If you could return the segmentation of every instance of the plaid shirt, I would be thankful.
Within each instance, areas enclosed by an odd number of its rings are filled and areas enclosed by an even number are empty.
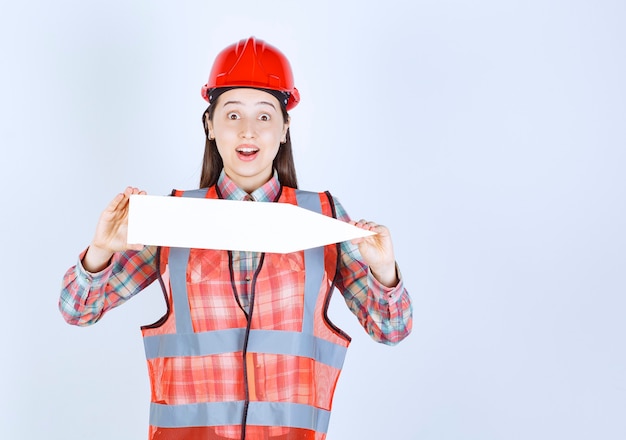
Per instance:
[[[120,305],[149,285],[157,278],[156,267],[156,247],[146,246],[140,251],[128,251],[114,254],[108,267],[98,273],[87,272],[82,266],[81,261],[86,251],[80,254],[78,263],[67,271],[64,277],[59,306],[64,319],[71,324],[83,326],[95,323],[109,310]],[[392,288],[388,288],[379,283],[362,261],[357,247],[348,241],[341,243],[340,272],[336,285],[349,307],[364,328],[375,341],[390,345],[397,344],[410,333],[412,325],[412,305],[398,269],[399,284]],[[223,198],[231,200],[249,200],[261,202],[274,201],[280,190],[280,184],[276,175],[265,184],[250,194],[242,190],[222,172],[217,184]],[[249,307],[249,282],[259,262],[260,253],[255,252],[240,252],[233,252],[234,279],[242,306]],[[338,220],[349,221],[349,217],[338,201],[334,199]]]

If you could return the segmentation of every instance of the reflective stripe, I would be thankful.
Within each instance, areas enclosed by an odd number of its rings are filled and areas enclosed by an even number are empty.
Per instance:
[[[182,195],[184,197],[202,198],[206,198],[206,195],[208,191],[208,188],[200,188],[202,189],[188,190],[184,191]]]
[[[302,323],[302,332],[305,334],[314,334],[314,328],[315,311],[317,299],[324,275],[324,247],[316,247],[304,251],[305,278],[304,295],[304,307]]]
[[[310,358],[322,363],[338,369],[342,368],[347,348],[342,346],[309,334],[294,332],[271,331],[263,330],[251,331],[248,346],[248,352],[272,353],[277,354],[292,355]]]
[[[172,288],[175,315],[176,319],[176,332],[182,334],[192,333],[193,331],[187,291],[186,274],[190,252],[190,248],[170,248],[169,262],[170,268],[170,280]],[[207,189],[201,189],[199,190],[185,191],[182,197],[189,197],[200,198],[206,196]]]
[[[165,405],[152,402],[150,405],[150,425],[166,428],[172,428],[198,426],[208,426],[237,425],[241,423],[241,416],[244,405],[244,401],[237,401],[233,402],[212,402],[196,404]]]
[[[242,351],[245,329],[241,328],[235,328],[216,331],[198,333],[176,334],[169,334],[150,336],[144,337],[144,345],[147,359],[186,356],[199,356]]]
[[[219,402],[173,405],[167,405],[151,403],[150,412],[150,425],[166,428],[177,428],[199,426],[239,425],[241,421],[241,414],[244,404],[243,400],[234,402]],[[281,426],[313,430],[322,433],[326,433],[328,428],[330,412],[322,409],[307,405],[285,402],[250,402],[248,408],[247,425]]]
[[[323,280],[324,270],[324,250],[323,246],[304,250],[305,274],[304,307],[302,327],[302,332],[309,334],[314,334],[314,314],[319,290]],[[322,213],[322,209],[319,194],[306,191],[296,190],[296,195],[298,206],[320,214]]]
[[[247,424],[251,425],[272,426],[285,426],[313,430],[322,433],[326,433],[329,425],[330,413],[329,411],[312,406],[286,402],[250,402],[248,412]]]
[[[145,352],[148,359],[184,356],[201,356],[242,351],[245,329],[236,328],[210,332],[181,334],[170,334],[144,337]],[[338,369],[342,368],[347,348],[309,334],[295,332],[264,330],[251,330],[248,345],[248,352],[289,355],[311,358],[319,362]]]
[[[176,332],[182,334],[192,333],[193,331],[189,303],[187,294],[186,271],[190,253],[190,248],[170,248],[170,251],[168,263],[170,267],[170,278],[176,323]]]

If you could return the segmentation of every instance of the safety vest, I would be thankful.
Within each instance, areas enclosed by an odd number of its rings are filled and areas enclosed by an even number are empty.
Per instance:
[[[250,280],[250,303],[248,308],[241,307],[232,274],[232,252],[182,248],[161,248],[157,256],[159,279],[165,295],[168,309],[165,315],[154,324],[142,327],[151,386],[149,440],[211,440],[232,439],[323,440],[326,436],[334,391],[351,338],[330,322],[326,314],[338,265],[338,244],[287,254],[260,253],[258,268]],[[277,202],[294,204],[331,216],[335,213],[332,198],[328,193],[313,193],[283,187]],[[209,189],[173,192],[177,196],[218,198],[214,185]]]

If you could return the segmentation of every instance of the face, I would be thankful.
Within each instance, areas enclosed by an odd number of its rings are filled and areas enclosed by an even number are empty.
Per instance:
[[[273,161],[277,154],[281,143],[285,141],[289,121],[284,121],[279,101],[269,93],[257,89],[237,88],[228,91],[220,95],[215,104],[215,108],[212,120],[208,121],[209,135],[215,138],[219,154],[223,160],[225,173],[241,188],[248,192],[252,192],[264,184],[273,176]]]

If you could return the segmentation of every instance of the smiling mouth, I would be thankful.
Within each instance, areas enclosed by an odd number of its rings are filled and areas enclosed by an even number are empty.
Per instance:
[[[247,157],[254,156],[259,150],[258,148],[248,147],[241,147],[236,149],[237,153],[242,156]]]

